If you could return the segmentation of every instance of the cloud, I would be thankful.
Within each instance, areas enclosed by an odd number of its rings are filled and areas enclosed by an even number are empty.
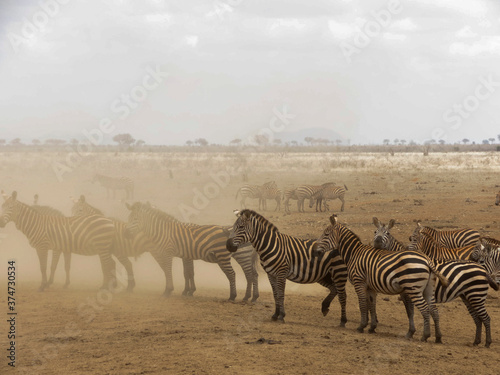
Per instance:
[[[472,42],[468,43],[462,42],[455,42],[451,44],[449,48],[449,52],[453,55],[463,55],[472,57],[482,55],[500,55],[500,36],[482,36],[479,40]]]

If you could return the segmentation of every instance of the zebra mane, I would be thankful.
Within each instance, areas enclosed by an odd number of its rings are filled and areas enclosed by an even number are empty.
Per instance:
[[[341,232],[346,233],[348,236],[353,238],[361,244],[362,244],[362,242],[359,236],[350,229],[344,225],[337,222],[336,226],[338,226]]]
[[[172,222],[176,222],[180,223],[181,222],[172,216],[161,210],[148,204],[143,203],[139,202],[137,202],[132,205],[132,210],[135,210],[142,209],[161,219]]]
[[[260,223],[266,227],[267,228],[273,231],[279,232],[279,230],[276,226],[263,216],[260,214],[252,210],[246,209],[245,209],[240,212],[240,216],[253,217]]]

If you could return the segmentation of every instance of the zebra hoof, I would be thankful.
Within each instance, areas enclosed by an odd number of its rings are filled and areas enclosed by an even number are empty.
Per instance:
[[[440,337],[436,337],[435,342],[436,343],[442,344],[442,338]]]
[[[369,333],[371,334],[376,333],[376,328],[372,327],[374,328],[371,328],[368,330],[368,334]]]
[[[325,316],[329,313],[329,309],[327,307],[326,309],[322,309],[322,313],[324,317]]]
[[[271,318],[272,321],[277,321],[278,320],[278,316],[277,315],[273,315]]]
[[[363,333],[364,332],[364,328],[362,327],[358,327],[357,330],[359,333]]]

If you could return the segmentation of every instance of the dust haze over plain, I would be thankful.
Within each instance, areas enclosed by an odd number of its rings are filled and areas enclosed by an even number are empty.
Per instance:
[[[326,135],[356,144],[381,143],[385,138],[421,142],[433,138],[455,143],[465,138],[478,142],[498,135],[497,115],[500,102],[500,5],[494,1],[441,0],[435,1],[253,1],[179,2],[114,0],[85,2],[80,0],[65,1],[45,21],[39,12],[45,12],[39,1],[9,1],[0,3],[0,129],[4,138],[19,137],[28,144],[34,138],[83,138],[81,130],[96,128],[104,117],[114,119],[115,131],[104,141],[110,143],[114,134],[129,133],[149,144],[181,144],[202,136],[212,143],[226,143],[236,138],[244,139],[270,123],[275,108],[287,107],[296,117],[284,132],[301,132],[297,141],[302,142],[305,128],[326,128]],[[133,103],[124,119],[116,101],[142,82],[148,71],[158,67],[169,76],[142,101]],[[490,92],[484,87],[477,99],[476,88],[485,80],[490,82]],[[395,8],[386,22],[380,15]],[[467,108],[455,113],[456,105]],[[25,23],[41,26],[34,30]]]

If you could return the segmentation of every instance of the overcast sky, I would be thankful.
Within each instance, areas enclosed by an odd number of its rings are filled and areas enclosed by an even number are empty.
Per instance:
[[[467,138],[477,142],[500,135],[500,3],[496,0],[420,0],[416,1],[340,0],[223,0],[210,1],[110,0],[0,0],[0,137],[9,140],[18,136],[28,143],[35,138],[82,138],[84,130],[90,132],[105,123],[109,131],[107,139],[119,133],[127,133],[150,144],[181,144],[202,136],[212,143],[227,143],[235,138],[246,139],[260,132],[292,132],[309,128],[331,129],[331,136],[353,143],[380,143],[385,139],[402,139],[420,142],[433,138],[455,142]]]

